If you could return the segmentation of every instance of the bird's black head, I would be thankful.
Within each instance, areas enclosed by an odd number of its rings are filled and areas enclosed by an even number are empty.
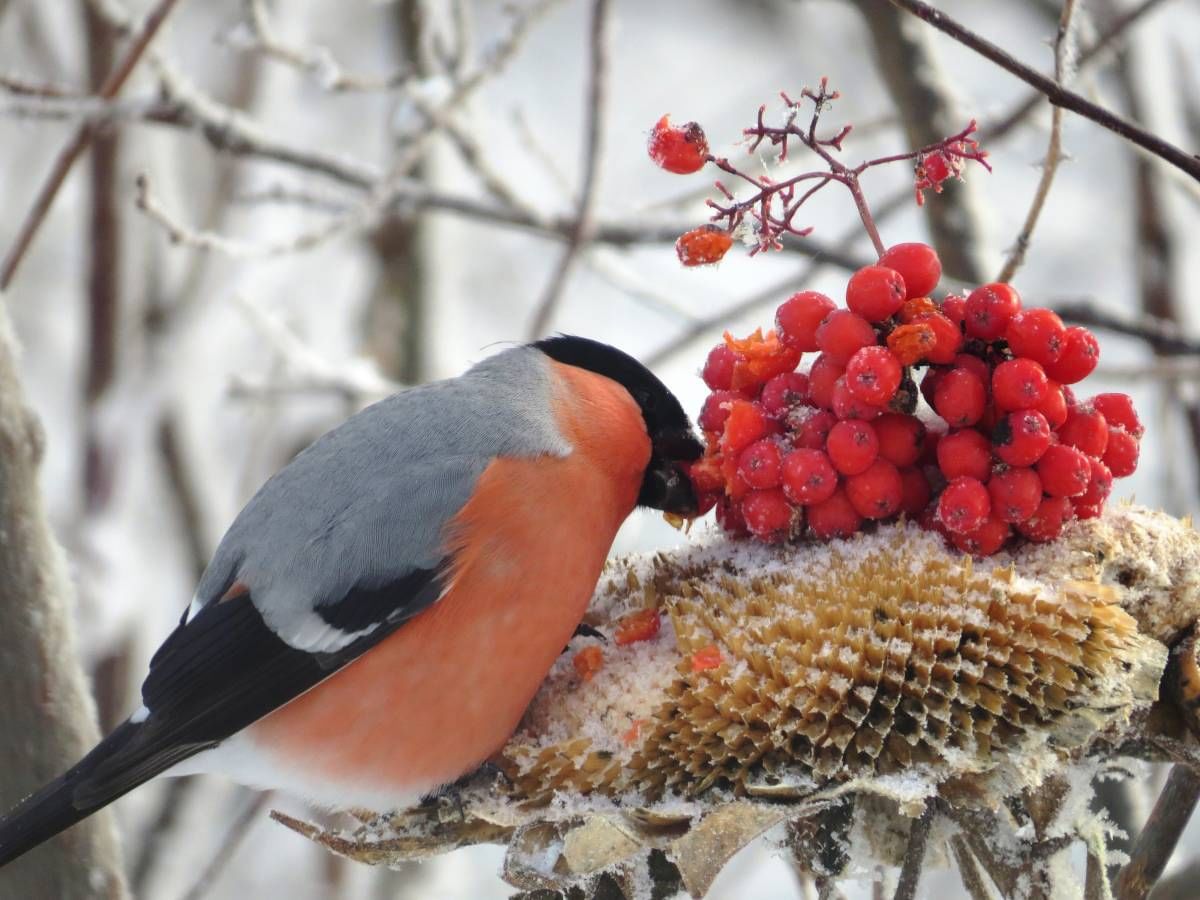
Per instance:
[[[689,478],[681,469],[681,464],[697,459],[703,454],[703,446],[694,434],[691,424],[679,401],[653,373],[633,357],[607,344],[577,336],[561,335],[536,342],[532,345],[558,362],[591,371],[616,381],[626,389],[640,407],[652,448],[638,500],[638,505],[681,515],[694,515],[698,509],[698,502]]]

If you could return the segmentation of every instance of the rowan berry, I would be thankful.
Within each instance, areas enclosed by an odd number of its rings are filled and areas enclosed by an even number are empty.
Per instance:
[[[736,353],[723,342],[714,347],[708,354],[701,374],[706,386],[713,390],[726,390],[731,387],[734,368],[737,358]]]
[[[947,364],[953,362],[963,343],[963,337],[959,328],[948,317],[936,312],[918,316],[913,320],[913,325],[926,325],[932,328],[934,333],[934,345],[926,354],[925,359],[934,364]]]
[[[809,394],[810,400],[814,405],[826,409],[832,409],[834,390],[838,381],[845,374],[845,363],[836,361],[832,356],[822,353],[816,359],[810,368],[809,375]]]
[[[1010,536],[1011,529],[1008,523],[993,515],[988,518],[982,525],[970,532],[953,534],[951,538],[956,548],[963,552],[976,556],[989,556],[998,552]]]
[[[1061,356],[1064,346],[1066,328],[1059,316],[1049,309],[1034,308],[1018,311],[1008,323],[1004,335],[1014,356],[1030,358],[1044,366],[1051,365]]]
[[[1120,427],[1136,438],[1140,438],[1145,431],[1133,405],[1132,399],[1129,395],[1122,393],[1103,393],[1091,398],[1091,406],[1103,414],[1109,426]]]
[[[1058,429],[1064,424],[1068,416],[1068,407],[1064,388],[1055,381],[1048,381],[1046,393],[1041,402],[1035,408],[1044,415],[1052,429]]]
[[[730,401],[729,410],[721,440],[721,450],[726,456],[735,458],[742,450],[771,432],[771,423],[761,405],[754,402],[738,399]]]
[[[912,466],[919,460],[924,442],[926,430],[922,422],[914,416],[889,411],[871,422],[879,443],[879,456],[899,467]]]
[[[1087,405],[1070,408],[1066,421],[1058,430],[1058,437],[1062,443],[1077,448],[1089,456],[1099,458],[1103,456],[1110,438],[1110,429],[1105,416],[1088,403]]]
[[[932,490],[928,480],[922,471],[917,467],[912,466],[899,469],[902,485],[902,495],[900,511],[911,518],[915,518],[923,513],[928,506],[932,496]]]
[[[676,241],[675,248],[678,259],[683,266],[690,267],[713,264],[720,261],[732,246],[733,240],[729,233],[714,225],[704,225],[684,233]]]
[[[906,289],[903,277],[896,270],[880,265],[871,265],[858,270],[849,279],[846,292],[846,304],[849,310],[870,322],[881,322],[893,316],[900,308],[906,297]]]
[[[718,523],[725,532],[738,537],[747,536],[749,532],[741,508],[741,504],[728,497],[723,497],[717,502],[715,515]]]
[[[832,412],[810,406],[801,406],[792,411],[786,419],[793,446],[801,448],[824,450],[829,432],[838,420]]]
[[[747,494],[741,502],[742,515],[750,532],[762,540],[770,542],[780,541],[787,538],[793,522],[793,510],[780,489],[754,490]]]
[[[951,532],[960,533],[971,532],[983,525],[990,513],[990,499],[987,489],[983,483],[976,479],[965,476],[960,476],[950,482],[942,492],[938,502],[938,517]]]
[[[941,312],[940,308],[934,300],[927,296],[918,296],[905,301],[896,316],[899,323],[906,324],[911,323],[916,316],[928,313]]]
[[[962,331],[967,313],[966,308],[966,297],[952,294],[942,298],[940,310],[945,316]]]
[[[1074,501],[1077,509],[1081,506],[1093,506],[1102,507],[1111,493],[1113,485],[1113,475],[1103,461],[1088,456],[1090,467],[1090,475],[1087,490]]]
[[[648,141],[648,152],[650,157],[659,167],[676,174],[691,174],[703,167],[707,161],[709,147],[703,129],[693,121],[680,126],[670,125],[669,116],[665,115],[655,124]]]
[[[769,489],[779,486],[781,478],[782,455],[776,442],[769,438],[756,441],[740,452],[737,472],[750,488],[758,490]]]
[[[1041,502],[1043,493],[1041,479],[1034,469],[1026,467],[1010,467],[993,475],[987,485],[994,515],[1006,522],[1014,524],[1024,521],[1036,512]]]
[[[845,373],[847,387],[854,396],[869,405],[882,406],[891,401],[900,385],[903,373],[900,363],[887,348],[879,346],[867,346],[857,351],[848,361]]]
[[[844,376],[835,383],[833,398],[833,412],[838,419],[852,419],[871,420],[882,414],[885,410],[884,406],[879,406],[865,402],[851,392],[846,377]]]
[[[820,503],[807,507],[807,520],[809,526],[817,537],[824,539],[839,537],[848,537],[860,529],[862,519],[842,488],[838,488],[828,499]]]
[[[1091,477],[1091,468],[1088,457],[1078,449],[1064,444],[1052,444],[1046,450],[1037,463],[1037,471],[1045,493],[1051,496],[1075,497],[1081,495],[1087,490]]]
[[[992,396],[997,408],[1006,411],[1039,408],[1044,399],[1048,389],[1048,381],[1042,366],[1028,358],[1017,358],[1000,363],[992,373]]]
[[[714,390],[705,400],[698,418],[698,423],[701,429],[708,432],[718,432],[722,431],[729,416],[730,404],[736,400],[744,400],[744,396],[740,392],[725,390]]]
[[[846,494],[855,510],[866,519],[882,519],[892,515],[900,509],[903,496],[902,480],[898,469],[888,461],[877,458],[865,471],[847,478],[845,485]]]
[[[899,325],[888,334],[886,342],[888,348],[902,365],[909,366],[926,359],[929,353],[933,351],[938,341],[938,336],[931,324],[911,322]]]
[[[1022,410],[1008,414],[998,422],[993,430],[993,446],[995,454],[1004,462],[1011,466],[1030,466],[1037,462],[1050,444],[1052,439],[1052,433],[1044,416],[1035,410]]]
[[[808,399],[809,378],[806,374],[797,372],[788,372],[776,375],[766,382],[759,397],[759,401],[769,416],[776,418],[784,416],[793,407],[806,403]]]
[[[956,368],[947,372],[939,378],[934,393],[934,410],[953,428],[966,427],[975,424],[983,415],[986,399],[984,384],[976,375],[964,368]]]
[[[937,285],[942,273],[942,267],[936,251],[930,246],[924,243],[912,242],[898,244],[888,248],[880,258],[878,265],[892,269],[900,274],[906,289],[906,299],[928,296]]]
[[[1138,440],[1122,428],[1112,428],[1109,432],[1107,445],[1102,458],[1104,463],[1109,469],[1114,477],[1123,478],[1133,474],[1137,467],[1140,450]]]
[[[1075,326],[1065,329],[1062,351],[1058,359],[1046,366],[1046,374],[1051,378],[1063,384],[1073,384],[1082,381],[1095,369],[1099,361],[1100,351],[1097,339],[1088,329],[1080,326]]]
[[[970,428],[950,433],[941,439],[937,447],[937,459],[939,468],[949,482],[964,475],[985,483],[991,474],[992,460],[992,449],[990,441],[978,431]]]
[[[987,389],[991,383],[991,369],[986,361],[970,353],[960,353],[952,360],[952,365],[957,368],[964,368],[977,376]]]
[[[858,349],[876,344],[876,336],[874,330],[866,319],[849,310],[836,309],[826,317],[818,328],[816,334],[818,346],[832,361],[844,366]]]
[[[644,609],[622,617],[617,623],[614,635],[614,640],[617,645],[621,646],[652,639],[657,636],[661,628],[661,617],[658,609]]]
[[[1023,522],[1017,524],[1018,531],[1030,540],[1037,542],[1046,542],[1056,539],[1061,533],[1065,522],[1069,520],[1073,512],[1073,508],[1070,499],[1065,497],[1044,497],[1034,514]]]
[[[838,475],[826,453],[815,449],[799,448],[788,453],[783,460],[783,471],[782,478],[784,495],[793,503],[806,506],[821,503],[830,498],[838,488],[839,481]]]
[[[1008,283],[991,283],[978,288],[971,292],[965,300],[965,328],[967,335],[986,341],[993,341],[1003,337],[1011,320],[1021,310],[1021,302],[1018,292]]]
[[[879,441],[874,429],[870,423],[852,419],[839,422],[830,430],[826,446],[826,451],[835,469],[843,475],[853,475],[865,471],[877,458],[879,451]]]
[[[805,352],[815,351],[819,349],[816,337],[817,328],[826,317],[836,309],[836,304],[831,298],[817,291],[803,291],[795,294],[778,307],[775,318],[777,330],[783,342]]]

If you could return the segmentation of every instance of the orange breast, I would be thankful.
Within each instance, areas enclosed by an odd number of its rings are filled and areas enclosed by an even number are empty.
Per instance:
[[[582,616],[618,527],[634,506],[650,447],[637,407],[622,388],[603,378],[565,366],[559,367],[555,406],[560,429],[576,449],[566,458],[498,459],[486,469],[472,498],[455,519],[448,538],[455,553],[454,575],[447,595],[383,642],[306,694],[251,726],[249,733],[255,743],[288,764],[326,780],[398,790],[430,790],[471,770],[502,746]]]

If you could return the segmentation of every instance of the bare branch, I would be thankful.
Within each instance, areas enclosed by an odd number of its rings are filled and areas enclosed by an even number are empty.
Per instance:
[[[590,61],[587,95],[587,119],[582,182],[574,224],[568,236],[567,245],[552,275],[529,329],[530,338],[539,337],[545,332],[582,250],[591,237],[607,96],[609,24],[609,0],[592,0],[589,47]]]
[[[1200,776],[1189,767],[1177,764],[1172,769],[1149,818],[1134,845],[1129,863],[1122,869],[1117,881],[1117,895],[1120,900],[1140,900],[1147,897],[1162,873],[1200,798]]]
[[[961,835],[955,835],[950,841],[950,847],[964,887],[972,900],[992,900],[993,894],[987,885],[986,877],[983,872],[978,861]]]
[[[1042,165],[1042,173],[1024,222],[1015,240],[1009,256],[996,280],[1002,282],[1010,282],[1024,261],[1032,237],[1059,165],[1063,157],[1061,139],[1063,108],[1055,104],[1051,112],[1052,117],[1049,141]],[[1054,76],[1056,84],[1063,85],[1066,81],[1071,67],[1070,60],[1074,38],[1072,27],[1077,0],[1064,0],[1054,43]]]
[[[63,149],[54,162],[50,174],[42,187],[8,254],[0,265],[0,291],[6,290],[10,285],[23,257],[45,218],[57,194],[74,164],[90,143],[94,135],[94,127],[86,123],[79,127],[71,140]],[[178,0],[161,0],[146,19],[138,36],[127,50],[115,69],[104,82],[96,96],[104,100],[112,100],[121,89]]]
[[[1168,142],[1071,91],[1017,60],[1001,48],[921,0],[887,0],[919,17],[934,27],[998,65],[1043,93],[1052,104],[1066,108],[1098,124],[1108,130],[1164,159],[1196,179],[1200,181],[1200,157],[1189,154]]]

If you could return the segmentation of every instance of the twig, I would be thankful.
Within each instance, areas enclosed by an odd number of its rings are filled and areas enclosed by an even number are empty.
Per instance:
[[[899,876],[899,880],[894,896],[894,900],[914,900],[922,873],[929,836],[935,814],[933,804],[928,804],[920,817],[912,821],[905,853]]]
[[[28,248],[46,216],[57,194],[74,164],[89,144],[94,134],[94,126],[83,123],[56,159],[49,176],[43,185],[8,254],[0,266],[0,293],[8,289]],[[178,0],[161,0],[148,16],[140,32],[114,70],[103,83],[96,95],[103,100],[112,100],[123,86]]]
[[[244,809],[229,827],[217,849],[187,892],[179,900],[199,900],[207,894],[225,867],[230,861],[253,826],[257,822],[259,814],[272,798],[272,792],[258,792],[252,796]]]
[[[961,835],[955,835],[950,841],[950,847],[956,863],[963,885],[972,900],[992,900],[993,894],[987,885],[986,878],[981,869],[978,861]]]
[[[16,96],[63,99],[79,99],[80,95],[73,89],[51,84],[31,81],[15,76],[0,74],[0,89]]]
[[[1104,864],[1100,857],[1089,847],[1087,853],[1085,875],[1084,900],[1111,900],[1112,894]]]
[[[1129,863],[1122,869],[1117,882],[1117,897],[1121,900],[1140,900],[1147,897],[1162,873],[1200,798],[1200,776],[1187,766],[1176,764],[1172,769],[1150,816],[1134,844]]]
[[[1194,178],[1200,181],[1200,157],[1188,154],[1166,141],[1088,100],[1082,96],[1059,85],[1049,78],[1017,60],[997,45],[985,39],[921,0],[887,0],[908,11],[1042,92],[1052,104],[1071,110],[1166,160]]]
[[[529,338],[536,338],[544,333],[560,301],[567,283],[582,250],[591,237],[607,97],[608,44],[609,40],[609,0],[592,0],[589,44],[590,60],[587,94],[587,120],[582,181],[574,224],[568,235],[567,244],[552,275],[529,328]]]
[[[1031,240],[1059,165],[1063,157],[1061,138],[1063,111],[1062,106],[1054,105],[1051,111],[1051,125],[1049,141],[1042,165],[1042,172],[1030,207],[1010,253],[996,280],[1000,282],[1010,282],[1024,261]],[[1054,43],[1054,79],[1057,84],[1062,85],[1066,82],[1071,65],[1070,58],[1074,42],[1073,19],[1077,0],[1064,0]]]

